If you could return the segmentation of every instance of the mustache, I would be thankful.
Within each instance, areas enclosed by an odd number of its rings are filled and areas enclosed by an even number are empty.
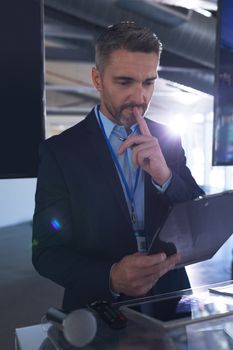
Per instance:
[[[121,110],[121,111],[128,108],[132,108],[136,107],[138,108],[142,108],[144,112],[147,108],[147,105],[145,104],[139,104],[141,105],[133,103],[127,103],[129,104],[122,105]]]

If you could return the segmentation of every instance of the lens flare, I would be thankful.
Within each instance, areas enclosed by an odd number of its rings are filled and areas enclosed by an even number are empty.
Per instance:
[[[61,225],[58,220],[58,219],[55,218],[51,220],[51,224],[53,228],[57,231],[59,231],[61,229]]]
[[[32,247],[38,246],[39,243],[38,242],[36,239],[33,239],[32,243]]]

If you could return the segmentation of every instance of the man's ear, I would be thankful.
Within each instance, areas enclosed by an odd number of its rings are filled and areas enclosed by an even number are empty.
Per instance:
[[[99,70],[95,67],[93,67],[92,70],[92,80],[95,87],[99,92],[101,92],[102,88],[101,78]]]

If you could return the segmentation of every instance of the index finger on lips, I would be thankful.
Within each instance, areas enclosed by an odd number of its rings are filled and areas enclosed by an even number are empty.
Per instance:
[[[133,107],[133,113],[138,124],[142,135],[147,135],[151,136],[150,130],[149,129],[144,119],[139,112],[139,111],[137,107]]]

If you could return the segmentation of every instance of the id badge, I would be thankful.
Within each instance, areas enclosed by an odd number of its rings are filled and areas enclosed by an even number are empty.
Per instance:
[[[147,251],[147,247],[145,234],[143,230],[138,230],[134,232],[136,238],[137,244],[137,248],[138,252],[142,253],[146,253]]]

